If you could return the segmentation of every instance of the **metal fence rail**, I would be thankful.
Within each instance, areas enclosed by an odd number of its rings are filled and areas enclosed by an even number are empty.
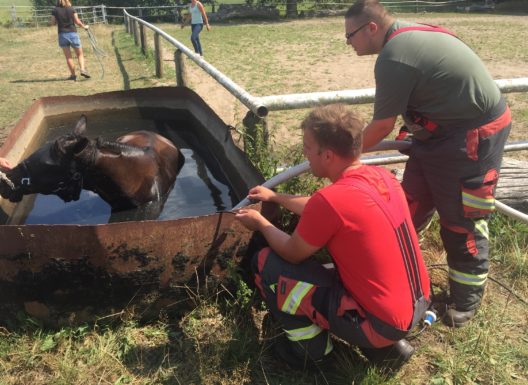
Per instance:
[[[136,45],[140,45],[143,52],[148,51],[145,27],[154,32],[154,55],[156,59],[156,73],[160,78],[162,73],[160,37],[162,37],[176,48],[175,55],[176,85],[184,85],[183,66],[182,55],[185,55],[205,71],[256,115],[260,117],[266,117],[270,111],[304,108],[339,102],[349,104],[356,104],[373,103],[375,88],[355,90],[343,90],[331,92],[322,92],[298,94],[264,96],[262,97],[253,96],[201,57],[192,52],[188,47],[157,27],[137,17],[131,15],[125,9],[123,13],[125,25],[127,32],[133,34]],[[528,78],[494,80],[502,93],[519,92],[528,92]],[[306,161],[280,174],[266,182],[272,187],[307,171],[309,167]],[[363,160],[366,164],[385,164],[406,162],[407,157],[402,154],[370,157]],[[507,215],[511,216],[528,224],[527,215],[500,203],[496,209]],[[506,151],[514,151],[528,149],[528,142],[507,144]],[[380,150],[393,149],[396,144],[392,142],[381,142],[380,147],[370,150]],[[243,201],[237,207],[248,203]]]
[[[106,23],[110,20],[121,19],[125,9],[144,20],[175,22],[181,22],[181,10],[188,5],[146,6],[125,7],[109,6],[101,4],[94,6],[75,6],[83,22],[90,24]],[[50,12],[53,7],[46,6],[38,7],[18,5],[0,6],[0,14],[8,15],[10,26],[18,28],[27,27],[37,27],[48,24]],[[469,4],[468,0],[431,1],[413,0],[405,1],[382,1],[385,7],[394,10],[400,10],[404,12],[420,12],[430,10],[464,10]],[[352,1],[344,2],[329,2],[299,1],[295,3],[301,16],[332,14],[342,13],[354,3]],[[214,16],[216,8],[220,5],[218,1],[210,0],[203,2],[211,6],[210,15]],[[284,15],[288,6],[293,3],[285,3],[274,5]],[[239,0],[239,5],[247,5],[246,0]]]
[[[17,28],[30,27],[38,27],[50,25],[51,12],[54,7],[45,7],[17,6],[13,5],[0,7],[2,11],[9,12],[10,18],[10,25]],[[80,19],[86,24],[98,24],[107,22],[106,8],[103,4],[96,6],[78,6],[74,7],[76,10]]]

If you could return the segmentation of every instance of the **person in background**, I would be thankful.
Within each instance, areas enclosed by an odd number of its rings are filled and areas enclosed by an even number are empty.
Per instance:
[[[58,41],[59,45],[62,49],[66,59],[67,65],[71,74],[68,80],[72,80],[75,81],[77,77],[70,47],[74,49],[77,57],[80,69],[80,75],[86,78],[90,78],[90,75],[85,66],[85,61],[81,41],[76,29],[76,25],[88,31],[88,25],[83,24],[74,8],[72,6],[70,0],[57,0],[57,4],[52,11],[51,24],[58,26]]]
[[[210,30],[210,26],[208,20],[208,18],[203,5],[200,1],[196,0],[192,0],[188,8],[191,16],[191,41],[194,48],[195,52],[201,56],[203,56],[203,52],[199,36],[203,28],[204,24],[209,32]]]
[[[364,123],[341,103],[314,109],[302,123],[303,137],[303,150],[314,176],[329,179],[331,183],[308,197],[277,193],[262,186],[252,187],[247,198],[252,200],[274,202],[300,216],[299,222],[292,236],[278,229],[257,211],[252,209],[240,209],[234,217],[249,229],[261,232],[269,246],[256,253],[251,262],[256,284],[272,315],[282,324],[286,337],[282,343],[275,344],[275,352],[284,362],[299,368],[325,360],[333,348],[330,332],[351,344],[358,346],[370,361],[395,370],[410,358],[415,350],[404,338],[423,316],[429,305],[429,279],[419,247],[417,237],[400,183],[386,169],[361,164],[362,134]],[[309,257],[323,247],[327,248],[335,267],[328,269]]]
[[[496,84],[480,59],[468,46],[451,32],[439,27],[395,20],[377,0],[357,0],[345,14],[345,37],[358,56],[378,54],[374,70],[376,85],[373,119],[364,130],[364,150],[375,145],[393,131],[397,117],[402,114],[405,124],[400,131],[399,139],[408,131],[412,134],[412,143],[402,182],[416,228],[421,230],[430,220],[436,208],[439,215],[441,229],[440,234],[447,254],[451,303],[443,318],[445,325],[459,328],[473,318],[482,298],[489,268],[488,217],[494,209],[495,192],[498,180],[504,148],[511,126],[510,111]]]

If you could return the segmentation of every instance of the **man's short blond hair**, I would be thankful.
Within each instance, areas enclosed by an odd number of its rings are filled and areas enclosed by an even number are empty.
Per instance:
[[[356,159],[361,155],[362,145],[362,133],[364,126],[364,122],[355,113],[350,110],[343,104],[334,104],[313,109],[300,125],[302,129],[311,131],[317,143],[323,148],[329,149],[341,157],[349,159]]]

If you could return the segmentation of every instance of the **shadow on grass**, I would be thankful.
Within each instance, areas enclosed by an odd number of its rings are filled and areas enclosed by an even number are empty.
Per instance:
[[[60,78],[40,79],[35,79],[21,80],[23,79],[10,81],[10,83],[40,83],[59,82],[72,82],[72,80],[71,80],[66,77],[62,77]]]
[[[112,45],[114,48],[115,55],[117,64],[120,72],[121,72],[123,79],[123,89],[125,90],[129,90],[130,88],[130,81],[129,76],[125,68],[123,59],[119,49],[116,44],[116,31],[113,31],[111,35],[112,37]]]

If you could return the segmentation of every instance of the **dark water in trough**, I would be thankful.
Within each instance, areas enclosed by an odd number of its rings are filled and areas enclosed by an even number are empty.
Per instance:
[[[165,220],[204,215],[231,208],[236,204],[227,179],[222,169],[196,134],[196,128],[189,120],[162,120],[144,119],[135,110],[125,112],[121,111],[115,114],[88,115],[88,122],[86,136],[93,138],[100,136],[112,140],[128,132],[138,130],[148,130],[160,133],[173,141],[185,157],[185,163],[177,177],[173,188],[170,192],[158,219]],[[37,194],[31,209],[27,209],[25,215],[16,221],[21,224],[104,224],[109,222],[111,213],[110,206],[92,191],[83,190],[79,201],[65,203],[57,196]],[[79,116],[75,115],[52,120],[47,123],[48,128],[39,143],[51,140],[71,130]],[[32,146],[31,152],[39,146]],[[136,220],[156,218],[136,218]]]

